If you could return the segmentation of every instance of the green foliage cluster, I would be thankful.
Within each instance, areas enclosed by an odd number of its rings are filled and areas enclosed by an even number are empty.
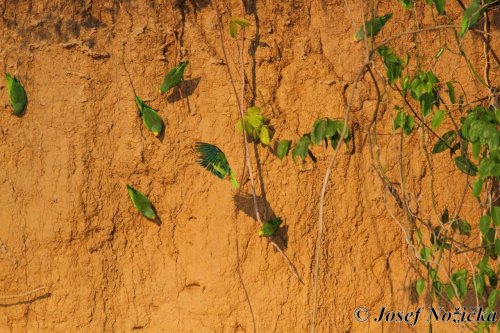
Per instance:
[[[395,105],[397,112],[394,119],[393,128],[409,135],[417,125],[427,128],[437,138],[432,149],[433,155],[449,151],[451,156],[460,153],[452,159],[458,170],[473,178],[472,193],[474,197],[480,199],[485,183],[494,194],[500,182],[500,130],[500,111],[491,105],[487,107],[476,105],[463,112],[463,95],[457,100],[453,82],[441,83],[432,70],[422,70],[420,66],[414,75],[405,75],[405,70],[409,60],[409,55],[404,61],[388,46],[384,44],[376,49],[386,69],[387,82],[395,90],[399,92],[405,104],[401,106]],[[500,256],[500,240],[498,236],[500,224],[500,207],[495,205],[496,199],[488,203],[488,213],[479,219],[478,225],[481,236],[481,251],[483,255],[474,270],[463,268],[451,272],[449,278],[445,279],[438,273],[438,268],[444,252],[455,250],[453,236],[457,234],[464,239],[471,237],[473,228],[469,222],[457,216],[450,217],[446,208],[436,226],[428,225],[429,237],[428,242],[424,239],[422,229],[416,229],[417,240],[416,244],[419,249],[419,260],[427,271],[428,287],[425,279],[418,279],[415,286],[417,293],[421,296],[427,288],[430,294],[435,297],[447,297],[450,301],[456,298],[463,300],[472,288],[478,297],[487,296],[486,314],[495,310],[499,293],[498,286],[499,266],[490,265]],[[460,31],[455,31],[458,43],[475,24],[493,2],[487,1],[473,0],[464,12]],[[360,29],[356,36],[358,40],[376,36],[392,15],[390,13],[366,22]],[[439,15],[446,16],[446,0],[426,0],[426,3],[435,7]],[[455,128],[439,136],[436,132],[448,118]],[[452,116],[447,105],[458,105],[460,113],[460,127]],[[415,0],[398,0],[405,9],[413,10]],[[492,323],[484,322],[477,326],[477,332],[487,331]],[[447,91],[450,104],[444,101],[443,91]],[[439,58],[445,49],[441,47],[434,59]],[[416,111],[411,105],[410,97],[418,106]],[[428,124],[427,117],[432,114],[432,118]],[[408,107],[412,113],[405,112]]]
[[[254,140],[259,141],[264,145],[268,146],[275,132],[268,126],[269,121],[262,116],[260,108],[254,106],[247,109],[245,113],[243,118],[236,123],[236,129],[238,133],[242,133],[243,129],[245,129],[246,133],[251,136]]]
[[[312,154],[309,149],[311,145],[321,145],[324,141],[327,147],[329,141],[334,149],[335,149],[341,140],[341,136],[344,130],[344,123],[339,120],[335,120],[328,118],[321,119],[317,119],[314,123],[311,132],[303,135],[292,149],[292,158],[295,163],[298,156],[303,162],[308,154],[312,157]],[[277,151],[277,155],[281,160],[287,155],[292,143],[291,140],[282,140],[278,145]],[[347,142],[350,138],[350,131],[348,127],[346,127],[343,139],[342,141]]]

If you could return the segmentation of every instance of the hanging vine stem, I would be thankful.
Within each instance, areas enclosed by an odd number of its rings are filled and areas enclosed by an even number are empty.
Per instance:
[[[244,42],[245,38],[244,29],[242,29],[241,38],[241,44],[239,48],[239,58],[241,70],[241,94],[239,97],[238,95],[235,83],[229,65],[228,58],[222,34],[222,21],[219,9],[217,3],[215,3],[215,7],[219,30],[219,36],[226,66],[228,71],[232,88],[237,100],[239,111],[240,119],[243,123],[244,111],[244,100],[246,81],[244,66]],[[245,160],[246,168],[249,174],[251,185],[252,196],[254,209],[257,221],[261,224],[263,223],[259,212],[256,190],[255,180],[251,163],[248,145],[248,140],[246,131],[242,131],[245,153]],[[271,243],[275,248],[283,257],[287,264],[292,274],[297,278],[300,283],[303,283],[295,266],[286,254],[274,240],[270,240]],[[242,7],[242,12],[244,15],[244,5],[242,1],[241,5]]]
[[[316,246],[314,258],[313,281],[313,304],[311,316],[311,333],[316,333],[316,321],[318,302],[318,293],[317,282],[318,278],[321,249],[321,245],[323,236],[324,220],[324,203],[326,190],[336,157],[340,147],[342,140],[340,140],[336,146],[333,154],[329,161],[328,167],[324,177],[320,193],[319,208],[319,212],[318,233],[316,242]],[[373,52],[369,52],[368,59],[362,66],[355,79],[353,86],[353,90],[344,114],[344,124],[342,132],[339,137],[343,138],[348,130],[347,129],[348,115],[354,98],[354,94],[358,83],[370,62]]]

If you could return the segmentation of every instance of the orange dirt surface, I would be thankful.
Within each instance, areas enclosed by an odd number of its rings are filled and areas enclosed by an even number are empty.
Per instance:
[[[229,37],[228,21],[231,16],[244,16],[253,24],[246,29],[245,60],[248,105],[259,105],[276,131],[275,140],[292,139],[295,143],[319,117],[342,118],[353,89],[354,79],[364,61],[365,44],[354,40],[354,35],[369,12],[368,3],[334,0],[246,1],[246,12],[242,14],[239,1],[4,1],[0,6],[0,63],[4,72],[15,74],[27,91],[29,104],[23,117],[12,116],[4,78],[0,84],[0,332],[309,332],[313,302],[313,272],[318,222],[319,193],[332,148],[313,148],[318,162],[293,163],[290,155],[281,162],[268,148],[251,143],[251,157],[256,176],[260,212],[264,219],[281,216],[285,225],[276,238],[296,268],[303,284],[294,277],[285,261],[267,239],[258,237],[259,226],[254,218],[249,177],[245,174],[240,197],[227,181],[221,181],[196,165],[192,145],[197,141],[211,142],[223,149],[238,178],[244,171],[243,137],[234,130],[240,115],[220,43],[216,4],[221,10],[225,48],[238,92],[240,83],[237,43]],[[317,332],[426,332],[428,323],[422,322],[414,329],[402,324],[359,323],[352,318],[355,307],[411,309],[423,304],[413,288],[420,269],[406,242],[404,217],[374,170],[367,133],[376,101],[376,92],[368,74],[363,75],[357,87],[348,121],[355,140],[340,149],[327,190],[325,205],[325,225],[318,282]],[[399,169],[399,135],[392,131],[393,103],[384,103],[376,121],[380,158],[393,180],[399,183],[403,174],[410,204],[423,216],[435,220],[430,191],[430,169],[421,146],[433,147],[435,139],[416,130],[406,139],[402,173]],[[437,208],[453,210],[460,206],[466,177],[456,169],[448,153],[432,157]],[[443,30],[405,36],[391,44],[399,54],[431,58],[445,42],[455,49],[453,35]],[[487,91],[473,79],[463,59],[446,51],[433,68],[442,81],[459,80],[470,99],[483,97]],[[381,33],[380,39],[413,29],[409,15],[395,0],[380,2],[378,14],[393,12],[394,16]],[[163,137],[155,138],[144,126],[134,103],[135,93],[160,113],[167,126]],[[159,226],[140,216],[127,195],[127,183],[146,194],[153,203],[162,222]],[[165,74],[182,59],[190,59],[181,88],[162,96],[157,90]],[[484,59],[482,39],[471,32],[463,44],[475,67],[483,71]],[[419,4],[416,11],[422,27],[443,23],[432,9]],[[470,192],[465,197],[461,215],[475,222],[481,213]],[[459,25],[463,11],[452,2],[448,15]],[[435,327],[435,332],[451,332],[449,324]],[[394,91],[388,90],[386,102],[399,99]],[[498,66],[491,71],[491,81],[498,83]],[[386,72],[379,62],[376,66],[381,76]],[[41,286],[45,289],[22,295]]]

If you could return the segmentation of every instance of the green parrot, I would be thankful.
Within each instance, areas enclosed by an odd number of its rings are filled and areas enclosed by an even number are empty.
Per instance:
[[[378,34],[378,33],[387,22],[393,15],[394,14],[390,13],[385,15],[373,18],[373,19],[366,22],[360,29],[356,34],[355,39],[358,41],[363,40],[367,37],[365,36],[373,37]]]
[[[127,189],[130,197],[133,203],[135,208],[137,208],[142,215],[151,220],[153,220],[157,217],[152,207],[152,203],[151,202],[146,196],[129,185],[127,185]]]
[[[25,91],[23,87],[16,77],[11,76],[8,72],[6,75],[7,85],[7,90],[10,98],[10,102],[13,108],[13,114],[18,115],[22,115],[25,109],[27,102],[27,96]]]
[[[164,123],[162,119],[155,110],[154,110],[146,104],[136,95],[136,102],[142,115],[143,121],[145,125],[156,137],[160,135],[164,127]]]
[[[165,77],[164,78],[162,84],[161,84],[159,89],[161,94],[165,93],[166,92],[172,88],[178,85],[183,80],[183,76],[185,69],[189,62],[188,61],[184,61],[169,71]]]
[[[204,168],[219,178],[222,179],[229,175],[229,179],[234,188],[238,189],[239,185],[229,165],[225,155],[219,148],[213,145],[206,143],[200,142],[196,142],[194,149],[199,153],[199,158],[196,162]]]
[[[264,223],[263,224],[259,232],[259,236],[264,237],[272,237],[278,230],[282,222],[282,219],[278,217],[275,218],[270,220]]]

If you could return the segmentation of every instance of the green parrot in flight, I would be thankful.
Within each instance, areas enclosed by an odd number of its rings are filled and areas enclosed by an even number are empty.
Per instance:
[[[213,145],[206,143],[200,142],[196,142],[194,149],[199,155],[197,162],[199,164],[204,168],[219,178],[222,179],[229,175],[229,179],[234,188],[238,189],[239,185],[229,165],[225,155],[219,148]]]

